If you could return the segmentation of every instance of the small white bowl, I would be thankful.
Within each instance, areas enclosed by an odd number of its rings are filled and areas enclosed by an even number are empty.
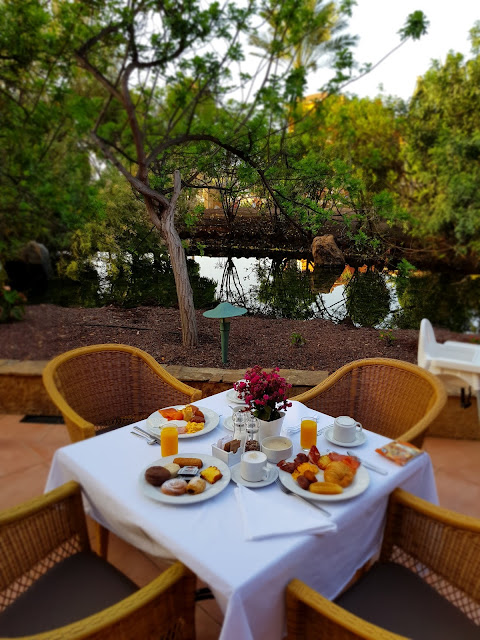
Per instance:
[[[293,444],[291,440],[284,436],[277,435],[275,436],[270,436],[263,439],[261,443],[261,450],[266,454],[268,462],[275,464],[282,460],[287,459],[293,454]]]

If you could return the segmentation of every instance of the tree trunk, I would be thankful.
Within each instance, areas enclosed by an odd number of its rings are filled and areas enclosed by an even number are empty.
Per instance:
[[[174,193],[168,206],[163,211],[161,216],[157,216],[155,202],[149,198],[144,199],[151,219],[160,230],[166,243],[174,275],[180,314],[182,333],[182,345],[194,347],[198,345],[198,333],[193,298],[193,294],[188,275],[185,253],[181,240],[174,226],[174,214],[177,200],[181,190],[181,181],[179,171],[175,171],[174,180]]]

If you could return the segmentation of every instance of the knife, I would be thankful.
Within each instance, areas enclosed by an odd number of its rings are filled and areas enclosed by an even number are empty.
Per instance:
[[[388,471],[387,471],[376,466],[370,463],[347,451],[347,454],[352,457],[357,459],[364,467],[383,475],[388,475]]]
[[[161,442],[160,438],[144,430],[137,426],[134,426],[133,429],[142,433],[149,437],[149,438],[155,440],[159,445]]]

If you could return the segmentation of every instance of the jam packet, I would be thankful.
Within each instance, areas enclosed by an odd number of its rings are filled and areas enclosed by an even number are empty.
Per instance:
[[[192,477],[197,475],[199,468],[196,466],[185,466],[179,470],[177,475],[180,476]]]
[[[399,441],[392,441],[384,446],[376,449],[376,452],[397,464],[403,466],[412,459],[424,452],[410,443]]]

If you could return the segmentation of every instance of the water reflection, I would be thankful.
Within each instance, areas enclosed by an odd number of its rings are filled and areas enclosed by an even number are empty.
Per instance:
[[[434,325],[460,332],[479,329],[480,323],[480,275],[463,276],[449,273],[413,272],[407,276],[365,267],[357,270],[351,267],[332,269],[316,267],[310,261],[281,258],[244,258],[195,256],[187,260],[190,279],[196,308],[209,308],[224,300],[247,309],[251,312],[279,318],[305,319],[322,318],[337,322],[350,322],[357,326],[381,328],[418,328],[422,317],[428,317]],[[130,307],[144,305],[177,306],[177,298],[173,274],[169,260],[147,255],[133,260],[129,268],[113,277],[108,272],[106,256],[98,256],[91,269],[85,271],[80,282],[65,279],[51,281],[46,294],[34,296],[30,292],[29,303],[48,302],[61,305],[91,307],[114,304]]]
[[[338,322],[350,321],[356,326],[383,328],[419,328],[422,317],[428,317],[436,325],[460,332],[479,329],[480,323],[480,276],[425,272],[414,272],[408,276],[400,276],[396,272],[380,271],[374,267],[355,269],[349,266],[336,270],[317,267],[306,261],[282,259],[222,258],[196,257],[201,274],[222,283],[217,288],[217,296],[221,299],[248,308],[250,312],[267,314],[276,317],[303,319],[322,318]],[[235,285],[226,286],[227,282]]]

